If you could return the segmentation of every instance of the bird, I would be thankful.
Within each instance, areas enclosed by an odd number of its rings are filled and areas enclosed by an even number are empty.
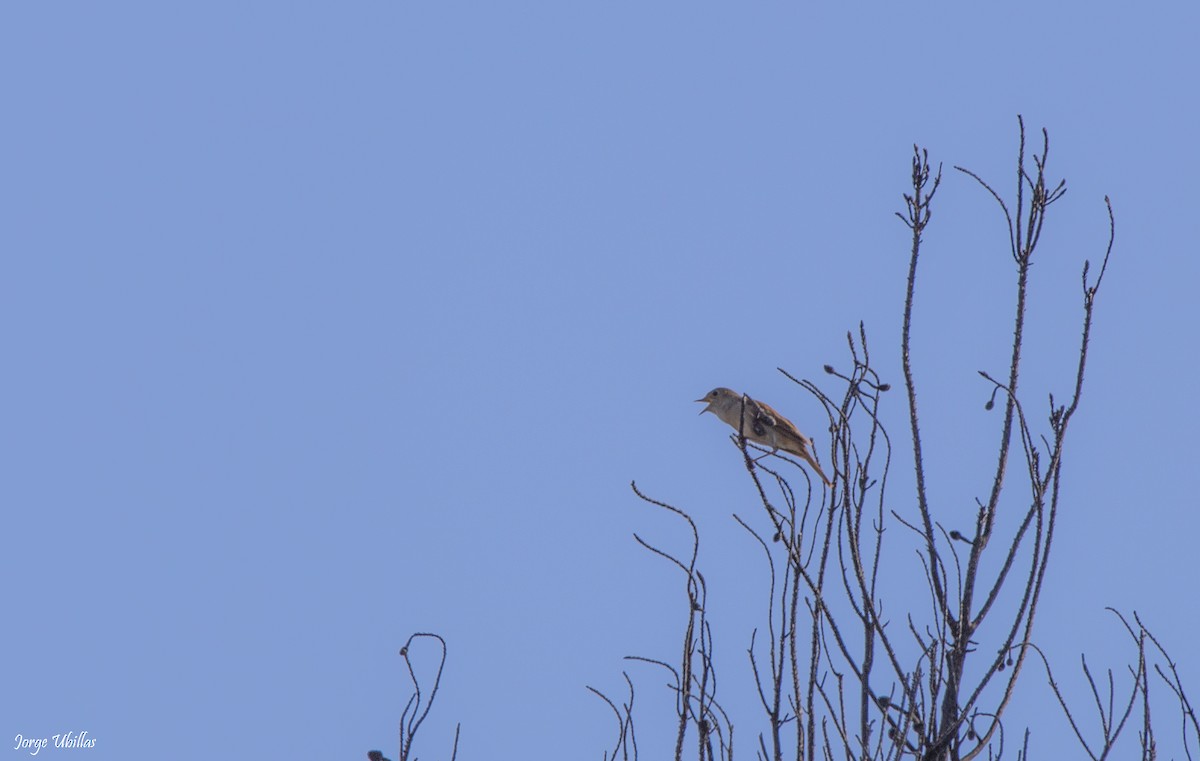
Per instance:
[[[834,483],[826,476],[812,453],[814,448],[812,440],[800,432],[793,423],[768,405],[724,387],[717,387],[695,402],[708,403],[700,413],[711,412],[721,420],[742,433],[746,439],[771,448],[773,453],[782,450],[802,458],[828,486]]]

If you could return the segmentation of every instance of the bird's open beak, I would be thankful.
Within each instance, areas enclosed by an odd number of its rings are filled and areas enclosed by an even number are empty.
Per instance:
[[[711,404],[710,404],[701,410],[699,414],[702,414],[710,410]],[[693,400],[698,403],[704,403],[708,401],[706,398],[700,398],[702,399]]]

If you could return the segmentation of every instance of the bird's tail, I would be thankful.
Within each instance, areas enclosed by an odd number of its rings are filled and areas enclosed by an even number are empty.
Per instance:
[[[833,486],[833,482],[827,477],[817,461],[808,451],[803,451],[798,453],[801,458],[805,460],[825,483],[827,485],[831,487]]]

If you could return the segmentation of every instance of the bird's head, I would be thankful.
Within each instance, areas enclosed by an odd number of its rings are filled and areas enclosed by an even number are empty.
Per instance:
[[[722,412],[729,409],[735,404],[740,405],[741,396],[727,387],[719,387],[714,389],[701,398],[694,401],[701,403],[706,403],[706,407],[701,410],[699,414],[706,412],[712,412],[723,418]]]

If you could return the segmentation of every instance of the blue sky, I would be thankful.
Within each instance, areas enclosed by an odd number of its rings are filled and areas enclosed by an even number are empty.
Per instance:
[[[414,630],[444,634],[451,659],[418,755],[445,758],[456,720],[464,724],[460,758],[596,758],[612,739],[609,715],[585,684],[618,693],[628,667],[648,716],[670,703],[660,675],[625,664],[625,654],[673,658],[680,628],[678,579],[631,534],[683,549],[680,528],[634,498],[629,481],[695,515],[724,670],[723,697],[747,743],[762,726],[744,671],[744,649],[761,613],[759,554],[730,514],[754,515],[754,496],[722,426],[690,401],[721,384],[763,397],[815,436],[820,409],[775,368],[826,384],[821,365],[846,366],[845,332],[865,321],[883,376],[899,387],[898,341],[908,234],[898,220],[914,142],[947,166],[922,264],[914,344],[936,509],[951,522],[984,493],[996,428],[977,369],[1003,371],[1012,273],[1001,216],[987,195],[950,166],[966,165],[1010,195],[1019,115],[1051,135],[1051,175],[1068,179],[1068,195],[1053,209],[1034,270],[1026,388],[1032,405],[1068,393],[1079,326],[1079,267],[1104,254],[1107,193],[1117,213],[1117,244],[1099,303],[1085,395],[1067,456],[1065,502],[1036,636],[1077,689],[1079,652],[1122,675],[1129,655],[1105,605],[1142,613],[1200,692],[1195,593],[1197,411],[1188,387],[1197,373],[1195,298],[1200,111],[1190,89],[1200,67],[1194,5],[1089,3],[824,8],[795,3],[734,9],[694,3],[262,3],[9,4],[0,14],[0,77],[5,107],[0,185],[0,313],[5,349],[2,452],[7,620],[0,739],[86,731],[98,741],[87,758],[357,758],[374,746],[391,753],[407,687],[397,649]],[[1049,757],[1074,745],[1033,669],[1021,710],[1038,719],[1031,747]],[[911,482],[897,474],[889,505],[912,510]],[[887,414],[901,443],[905,406],[897,392]],[[896,533],[903,573],[920,569]],[[925,599],[899,596],[890,607],[919,610]],[[643,753],[661,741],[646,723]]]

